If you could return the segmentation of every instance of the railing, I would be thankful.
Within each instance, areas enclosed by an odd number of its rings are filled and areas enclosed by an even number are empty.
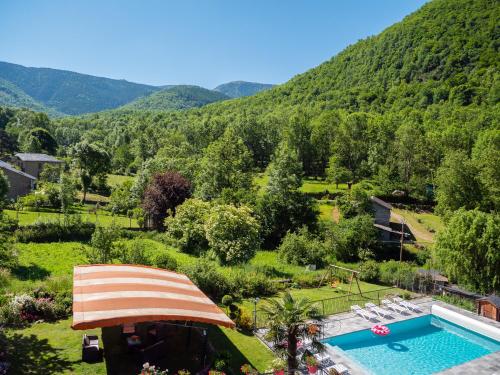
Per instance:
[[[388,295],[400,293],[400,289],[393,287],[389,287],[360,293],[347,293],[343,295],[325,299],[313,301],[313,305],[317,308],[321,316],[326,316],[350,311],[350,307],[355,304],[363,306],[366,302],[371,302],[379,305],[381,300],[385,298]],[[264,328],[267,326],[268,321],[267,316],[264,311],[257,309],[256,312],[256,318],[255,320],[257,329]]]

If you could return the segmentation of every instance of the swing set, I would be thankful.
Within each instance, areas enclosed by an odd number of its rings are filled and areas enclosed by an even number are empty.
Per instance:
[[[359,271],[331,264],[328,268],[322,278],[320,282],[319,287],[321,287],[325,281],[329,281],[332,288],[339,288],[340,283],[344,280],[348,280],[349,284],[349,288],[348,295],[350,295],[352,290],[353,283],[355,280],[359,293],[359,295],[362,296],[362,292],[360,286],[358,278],[360,271]]]

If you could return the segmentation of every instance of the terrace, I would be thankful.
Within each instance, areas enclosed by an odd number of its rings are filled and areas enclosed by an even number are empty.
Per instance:
[[[485,318],[443,302],[434,300],[429,297],[420,297],[410,301],[418,307],[420,311],[408,310],[400,314],[381,306],[386,310],[391,312],[391,316],[379,316],[370,320],[364,318],[351,311],[330,315],[320,322],[322,329],[323,342],[327,342],[327,339],[349,334],[368,330],[376,324],[384,325],[408,321],[412,319],[429,316],[432,310],[432,306],[439,306],[465,317],[489,326],[495,331],[494,335],[500,334],[500,323]],[[500,351],[496,351],[490,354],[485,355],[439,372],[440,374],[455,375],[467,373],[484,374],[491,374],[500,371]],[[372,373],[336,346],[327,345],[325,347],[328,358],[320,368],[320,373],[327,373],[324,368],[330,366],[334,363],[346,368],[349,374],[368,375]],[[257,336],[267,345],[272,348],[274,344],[265,340],[266,329],[260,329]],[[306,375],[307,371],[304,365],[300,365],[298,369]]]

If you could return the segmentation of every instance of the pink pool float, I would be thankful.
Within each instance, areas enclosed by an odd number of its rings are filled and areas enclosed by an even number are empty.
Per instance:
[[[390,329],[386,326],[382,325],[376,325],[372,327],[371,330],[374,334],[381,336],[385,336],[389,334],[390,333]]]

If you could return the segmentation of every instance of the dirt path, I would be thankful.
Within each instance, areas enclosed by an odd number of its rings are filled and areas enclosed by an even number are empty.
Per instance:
[[[337,206],[334,206],[332,209],[332,218],[335,223],[338,223],[340,219],[340,214],[339,210]]]

